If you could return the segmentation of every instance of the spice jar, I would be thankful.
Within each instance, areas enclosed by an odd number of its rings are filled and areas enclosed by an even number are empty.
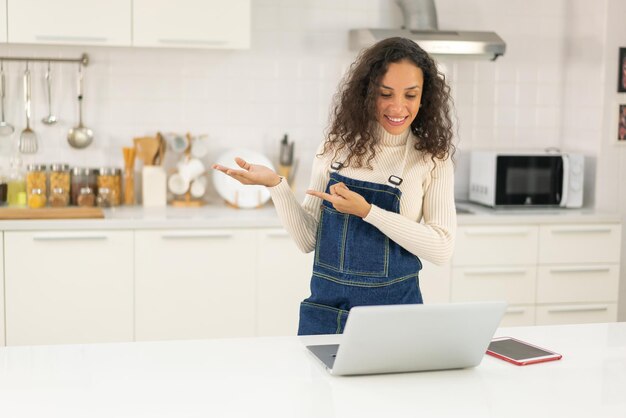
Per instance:
[[[4,174],[3,174],[1,175],[0,176],[0,206],[4,206],[7,202],[7,180]]]
[[[77,197],[77,205],[81,207],[91,207],[95,205],[96,199],[94,190],[90,187],[82,187]]]
[[[101,189],[107,189],[108,196],[106,197],[110,202],[110,206],[118,206],[121,202],[121,170],[118,168],[106,167],[101,169],[100,167],[97,178],[98,196]]]
[[[96,175],[96,171],[90,168],[80,167],[74,167],[71,172],[71,204],[81,206],[93,206],[95,203],[95,197],[97,186]],[[83,205],[80,205],[78,201],[81,195],[87,196],[83,198]],[[93,202],[89,205],[89,201]]]
[[[96,199],[97,206],[103,208],[107,208],[112,206],[112,198],[111,191],[109,188],[105,187],[99,187],[98,190],[98,195]]]
[[[14,207],[22,207],[26,206],[26,186],[25,175],[21,159],[18,157],[13,157],[10,162],[10,168],[7,180],[7,205]]]
[[[65,164],[53,164],[50,168],[50,189],[49,200],[50,206],[57,207],[63,207],[68,205],[70,200],[70,172],[69,165]]]
[[[29,208],[40,208],[46,206],[47,186],[46,166],[41,164],[31,164],[27,166],[26,184],[27,202]]]

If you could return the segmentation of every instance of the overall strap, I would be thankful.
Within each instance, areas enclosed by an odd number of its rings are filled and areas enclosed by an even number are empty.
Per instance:
[[[410,148],[412,148],[413,143],[411,140],[411,135],[407,136],[407,141],[405,147],[403,159],[401,165],[398,169],[398,171],[396,171],[397,175],[395,174],[390,175],[387,181],[392,187],[398,187],[403,182],[403,178],[400,176],[403,176],[407,161]]]

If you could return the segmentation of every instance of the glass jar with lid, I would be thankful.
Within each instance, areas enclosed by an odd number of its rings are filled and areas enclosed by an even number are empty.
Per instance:
[[[41,208],[46,206],[47,194],[47,169],[46,165],[40,164],[30,164],[27,166],[26,185],[27,203],[29,208]]]
[[[97,187],[96,176],[96,171],[90,168],[80,167],[74,167],[71,171],[71,204],[79,206],[94,206]]]
[[[70,167],[66,164],[52,164],[50,167],[49,183],[50,187],[49,200],[50,206],[57,207],[63,207],[69,205],[70,199]]]
[[[8,189],[7,184],[7,179],[4,172],[0,173],[0,206],[3,206],[7,204],[7,193]]]
[[[103,208],[107,208],[112,206],[112,198],[111,191],[109,188],[105,187],[99,187],[98,190],[98,195],[96,199],[97,206]]]
[[[22,207],[26,206],[26,187],[25,174],[21,158],[17,157],[13,157],[10,161],[10,168],[7,177],[7,204],[12,207]]]
[[[110,167],[99,168],[97,179],[98,190],[107,189],[108,197],[104,200],[108,199],[110,202],[110,206],[119,206],[121,202],[121,169]]]

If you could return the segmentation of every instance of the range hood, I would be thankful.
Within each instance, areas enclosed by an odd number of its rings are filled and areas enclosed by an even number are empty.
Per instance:
[[[351,50],[359,50],[368,47],[381,40],[392,37],[404,37],[412,40],[430,54],[447,56],[494,60],[505,53],[506,44],[495,32],[487,32],[438,30],[437,15],[434,0],[396,0],[402,11],[404,19],[404,25],[402,29],[353,29],[349,31],[349,44]]]

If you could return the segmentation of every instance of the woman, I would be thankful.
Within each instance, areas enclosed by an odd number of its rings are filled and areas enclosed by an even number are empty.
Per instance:
[[[270,169],[236,158],[240,170],[214,165],[219,170],[245,184],[260,184],[268,187],[282,222],[301,250],[305,252],[315,251],[311,296],[301,303],[298,335],[342,333],[350,308],[360,305],[422,303],[418,274],[421,267],[420,257],[440,265],[450,258],[453,249],[456,218],[453,193],[452,130],[449,89],[431,57],[412,41],[402,38],[392,38],[381,41],[363,52],[352,65],[337,95],[328,138],[321,144],[313,164],[310,188],[301,206],[286,182]]]

